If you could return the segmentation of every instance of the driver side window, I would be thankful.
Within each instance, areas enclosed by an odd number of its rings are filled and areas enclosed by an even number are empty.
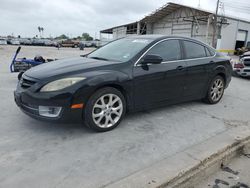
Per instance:
[[[181,52],[179,40],[168,40],[161,42],[148,51],[149,52],[145,55],[157,55],[161,57],[162,57],[163,61],[171,61],[180,60],[181,58]]]

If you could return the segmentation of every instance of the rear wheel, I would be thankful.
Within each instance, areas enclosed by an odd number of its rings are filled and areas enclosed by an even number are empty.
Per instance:
[[[118,90],[114,88],[108,87],[106,87],[95,92],[90,98],[86,106],[84,114],[84,121],[87,126],[96,131],[103,132],[111,130],[118,126],[124,116],[124,115],[126,111],[126,106],[124,97],[122,93]]]
[[[219,102],[223,96],[225,87],[225,83],[224,78],[218,75],[218,76],[215,77],[210,84],[209,88],[207,92],[207,94],[204,100],[207,103],[211,104],[215,104]]]

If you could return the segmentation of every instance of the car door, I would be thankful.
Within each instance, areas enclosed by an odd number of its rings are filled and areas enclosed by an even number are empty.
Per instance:
[[[182,43],[184,51],[184,57],[187,67],[186,88],[185,86],[184,94],[185,96],[193,98],[197,98],[202,97],[202,96],[207,88],[207,87],[209,80],[209,68],[210,70],[212,64],[213,58],[207,47],[197,42],[193,41],[186,40],[182,40]]]
[[[151,64],[144,66],[138,62],[133,68],[134,92],[134,100],[135,108],[139,108],[158,104],[162,104],[166,102],[171,101],[177,100],[182,95],[185,82],[186,70],[186,65],[184,61],[180,61],[182,56],[180,41],[176,39],[167,39],[169,40],[164,40],[154,45],[143,55],[156,55],[160,56],[164,61],[160,64]]]

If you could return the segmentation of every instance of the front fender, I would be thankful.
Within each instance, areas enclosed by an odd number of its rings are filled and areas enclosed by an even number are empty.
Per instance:
[[[122,84],[123,86],[123,83],[130,80],[130,76],[122,72],[118,71],[96,71],[98,72],[87,73],[93,75],[91,76],[86,80],[86,84],[88,84],[90,86],[99,86],[104,84],[104,85],[108,83],[110,84],[111,83]],[[88,75],[85,76],[88,77]]]
[[[118,71],[92,71],[94,72],[89,72],[84,75],[88,78],[82,83],[82,86],[75,92],[74,97],[74,103],[80,103],[82,102],[87,103],[88,100],[93,93],[97,90],[101,88],[106,86],[110,87],[114,87],[123,90],[121,91],[124,95],[127,100],[128,104],[128,109],[133,106],[132,101],[132,94],[133,96],[132,89],[132,82],[130,76],[125,73]]]

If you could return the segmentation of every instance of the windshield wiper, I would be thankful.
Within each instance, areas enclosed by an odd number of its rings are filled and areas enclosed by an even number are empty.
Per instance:
[[[110,61],[108,59],[100,57],[88,57],[90,58],[99,60]]]

